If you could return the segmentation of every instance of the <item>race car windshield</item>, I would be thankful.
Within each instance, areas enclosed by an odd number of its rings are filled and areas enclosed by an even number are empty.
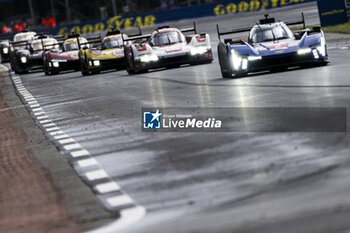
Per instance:
[[[64,49],[65,51],[69,51],[78,50],[78,44],[76,42],[72,42],[70,43],[65,43],[64,45]]]
[[[45,49],[51,49],[58,48],[57,41],[54,39],[43,39],[42,43],[41,40],[37,40],[33,42],[32,42],[31,46],[33,50],[34,51],[38,51],[43,50],[43,46],[41,45],[44,45]]]
[[[31,34],[16,35],[14,38],[14,41],[25,41],[32,40],[34,36],[35,35],[31,33]]]
[[[120,39],[108,39],[110,40],[105,40],[103,43],[103,47],[107,49],[116,48],[121,47],[122,45],[122,40]]]
[[[171,32],[161,33],[157,34],[152,38],[151,43],[156,46],[166,45],[178,43],[182,42],[181,34],[179,32],[173,31],[175,32]]]
[[[255,43],[265,42],[278,40],[292,38],[293,36],[292,32],[284,27],[280,26],[277,26],[279,27],[275,27],[266,29],[257,29],[254,33],[251,38],[252,42]]]

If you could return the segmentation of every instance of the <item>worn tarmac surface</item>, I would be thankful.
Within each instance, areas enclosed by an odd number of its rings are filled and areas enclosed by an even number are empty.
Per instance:
[[[350,198],[349,149],[350,136],[346,133],[151,133],[140,132],[141,107],[345,107],[349,107],[350,88],[349,67],[350,50],[339,47],[339,41],[328,41],[330,62],[329,66],[306,69],[296,69],[281,73],[266,73],[238,79],[222,79],[216,53],[217,39],[214,26],[218,22],[225,29],[250,25],[261,17],[254,13],[199,20],[198,29],[210,33],[215,59],[212,64],[157,71],[129,77],[125,71],[110,72],[84,77],[77,71],[48,77],[41,73],[34,73],[22,76],[23,84],[35,97],[49,117],[65,132],[87,149],[105,171],[135,200],[147,209],[147,216],[140,222],[124,232],[221,232],[313,232],[317,233],[344,232],[350,228],[349,217]],[[305,14],[308,25],[318,23],[317,11],[313,3],[269,12],[279,19],[296,19],[302,10]],[[182,21],[175,25],[190,26],[190,21]]]

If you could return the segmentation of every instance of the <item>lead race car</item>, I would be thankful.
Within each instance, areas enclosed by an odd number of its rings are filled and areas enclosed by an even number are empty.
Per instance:
[[[161,67],[172,68],[178,67],[183,64],[188,64],[192,65],[197,64],[211,63],[213,60],[212,52],[209,35],[206,33],[197,34],[196,26],[194,22],[193,28],[181,29],[181,30],[167,26],[160,27],[151,34],[132,37],[124,39],[124,43],[130,41],[139,41],[138,43],[134,43],[130,45],[125,45],[124,49],[126,60],[126,67],[128,74],[132,74],[146,72],[150,69],[163,68]],[[195,34],[187,35],[183,35],[188,32],[192,32]]]
[[[302,20],[288,23],[280,22],[276,22],[274,18],[270,18],[265,14],[265,19],[261,19],[259,23],[251,28],[243,28],[221,33],[217,24],[217,31],[219,39],[218,50],[218,54],[221,71],[223,77],[228,78],[244,76],[250,72],[255,72],[267,70],[274,71],[281,71],[290,67],[314,65],[326,65],[328,62],[328,56],[326,42],[324,34],[320,27],[315,27],[311,30],[305,28],[305,22],[303,12],[302,15]],[[223,43],[220,36],[236,33],[249,32],[248,41],[241,40],[225,39]],[[288,26],[303,24],[303,30],[293,33]]]

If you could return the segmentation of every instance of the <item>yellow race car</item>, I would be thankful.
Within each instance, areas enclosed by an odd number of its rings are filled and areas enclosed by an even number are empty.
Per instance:
[[[105,37],[101,40],[89,40],[90,46],[88,49],[86,46],[82,45],[79,53],[80,60],[81,70],[82,75],[86,75],[98,73],[103,70],[113,69],[117,69],[117,70],[125,68],[125,63],[124,52],[123,41],[122,37],[127,39],[128,35],[122,34],[118,31],[114,30],[107,33]],[[92,45],[97,43],[101,44],[97,47]]]

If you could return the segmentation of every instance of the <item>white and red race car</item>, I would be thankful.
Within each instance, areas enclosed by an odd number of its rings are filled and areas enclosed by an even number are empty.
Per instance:
[[[160,27],[151,34],[132,37],[124,39],[126,64],[126,69],[129,74],[132,74],[146,72],[150,69],[154,69],[163,67],[170,68],[180,67],[183,64],[188,64],[192,65],[199,64],[212,63],[213,58],[209,35],[206,33],[197,34],[195,22],[193,28],[189,28],[180,30],[175,28],[171,28],[167,26]],[[129,41],[135,41],[133,44],[129,45],[125,43]],[[185,35],[183,34],[189,32],[193,32],[195,34]]]

